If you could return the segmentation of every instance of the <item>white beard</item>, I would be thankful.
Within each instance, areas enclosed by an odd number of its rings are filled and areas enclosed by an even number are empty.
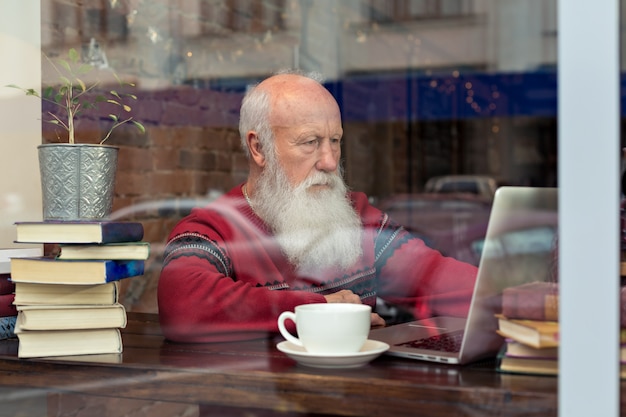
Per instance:
[[[338,267],[344,269],[354,264],[362,253],[362,223],[347,197],[347,188],[341,177],[335,173],[317,172],[295,187],[291,187],[283,170],[273,160],[269,162],[258,181],[253,203],[253,208],[272,230],[281,249],[300,274],[314,276],[327,268]],[[309,187],[315,184],[327,184],[331,186],[310,192]]]

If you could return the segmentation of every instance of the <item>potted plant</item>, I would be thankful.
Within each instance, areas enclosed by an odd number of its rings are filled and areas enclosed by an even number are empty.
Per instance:
[[[97,90],[101,84],[100,80],[88,77],[96,68],[92,65],[81,62],[80,55],[73,47],[66,56],[52,60],[47,55],[45,57],[55,73],[56,81],[54,85],[44,86],[41,93],[34,89],[27,89],[14,85],[6,86],[21,90],[30,96],[37,97],[50,108],[44,121],[59,127],[68,136],[59,138],[65,142],[38,145],[38,151],[41,177],[44,220],[92,220],[103,219],[109,216],[112,209],[113,195],[119,148],[105,144],[114,130],[125,124],[131,124],[141,133],[145,133],[145,127],[130,115],[131,108],[128,103],[137,99],[136,95],[113,89],[103,93]],[[83,112],[96,108],[100,104],[104,104],[120,111],[107,114],[110,124],[103,137],[95,140],[96,144],[88,143],[80,144],[76,143],[75,121]],[[114,73],[110,72],[122,89],[135,84],[122,82]]]

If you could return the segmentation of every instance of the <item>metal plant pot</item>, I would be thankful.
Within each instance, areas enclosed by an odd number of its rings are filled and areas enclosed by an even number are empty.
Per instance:
[[[38,152],[41,178],[44,220],[95,220],[107,218],[111,214],[112,208],[117,160],[119,148],[113,146],[85,144],[43,144],[38,147]]]

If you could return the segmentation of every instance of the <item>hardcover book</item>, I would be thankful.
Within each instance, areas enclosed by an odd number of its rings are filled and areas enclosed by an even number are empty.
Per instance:
[[[43,284],[23,282],[19,282],[15,283],[15,294],[14,305],[37,305],[41,304],[48,305],[110,305],[118,302],[119,296],[119,283],[116,281],[105,284],[85,285],[57,284]]]
[[[545,321],[522,319],[510,319],[501,315],[495,315],[498,319],[498,333],[504,337],[512,339],[535,348],[556,347],[559,343],[559,323],[555,321]]]
[[[96,354],[76,355],[58,356],[44,357],[40,359],[43,359],[53,361],[76,362],[97,363],[115,364],[123,362],[123,353],[105,353],[103,354]]]
[[[133,242],[142,240],[144,232],[142,223],[136,222],[96,221],[44,221],[42,222],[19,222],[15,223],[17,235],[17,242],[26,243],[95,243],[93,244],[106,243]]]
[[[558,357],[516,357],[507,355],[503,348],[498,355],[497,362],[497,370],[502,372],[528,374],[545,375],[558,375]]]
[[[527,346],[507,338],[506,343],[498,354],[497,363],[497,369],[502,372],[537,375],[558,375],[558,347],[538,349]],[[626,366],[626,346],[622,345],[620,351],[620,373],[622,378],[626,377],[624,373]]]
[[[504,347],[506,355],[515,357],[538,358],[553,358],[553,359],[558,357],[558,347],[536,348],[527,345],[512,339],[506,339]]]
[[[558,360],[552,359],[530,359],[505,357],[501,359],[497,368],[499,372],[515,374],[534,375],[541,375],[554,376],[558,375]],[[620,364],[620,369],[619,373],[621,379],[626,379],[626,364]]]
[[[504,289],[502,293],[502,315],[510,319],[524,319],[537,320],[558,321],[558,308],[559,304],[558,283],[550,282],[534,282]],[[621,327],[626,327],[626,286],[622,286],[620,290],[620,319]]]
[[[558,375],[558,356],[533,357],[515,356],[508,354],[504,346],[497,358],[497,368],[498,372],[518,374],[547,375]],[[620,379],[626,379],[626,364],[624,351],[621,352],[620,375]]]
[[[36,258],[12,258],[12,281],[17,282],[72,284],[102,284],[144,274],[144,260],[129,260],[125,261],[109,260],[61,260],[45,257]]]
[[[520,319],[543,320],[554,321],[558,320],[558,284],[553,282],[542,282],[536,281],[521,285],[504,289],[502,295],[502,314],[508,318],[513,319],[519,318]]]
[[[43,255],[43,247],[38,247],[36,248],[10,248],[0,249],[0,274],[10,274],[10,259],[16,257],[35,257]]]
[[[120,260],[147,260],[150,253],[150,244],[147,242],[125,242],[123,243],[97,244],[89,244],[85,245],[79,244],[64,244],[60,245],[57,259],[66,260],[66,259],[73,260],[96,259],[103,260],[103,259]]]
[[[19,306],[16,325],[16,332],[31,330],[56,330],[110,328],[114,327],[123,328],[126,326],[127,320],[126,312],[122,304],[114,304],[109,306],[103,305],[96,306],[82,305],[60,305],[56,306],[46,305],[39,305]]]
[[[121,353],[123,349],[121,335],[119,329],[115,328],[109,328],[105,329],[65,330],[35,331],[15,331],[19,340],[18,349],[18,358],[24,358],[75,355]]]

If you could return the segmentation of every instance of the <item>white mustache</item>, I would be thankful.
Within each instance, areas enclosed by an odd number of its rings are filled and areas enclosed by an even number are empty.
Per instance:
[[[323,186],[329,185],[335,188],[340,180],[339,174],[335,173],[319,172],[315,172],[304,180],[298,187],[306,189],[310,187],[314,186],[325,185]]]

